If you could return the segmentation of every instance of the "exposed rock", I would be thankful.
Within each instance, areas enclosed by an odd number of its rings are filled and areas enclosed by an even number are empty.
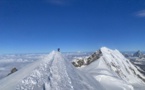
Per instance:
[[[15,68],[12,68],[11,72],[7,75],[9,75],[19,70],[16,69],[18,68],[13,67]]]
[[[74,60],[72,63],[75,67],[80,67],[84,65],[88,65],[94,61],[100,58],[101,55],[102,57],[102,53],[99,49],[98,51],[94,53],[90,56],[87,58]]]

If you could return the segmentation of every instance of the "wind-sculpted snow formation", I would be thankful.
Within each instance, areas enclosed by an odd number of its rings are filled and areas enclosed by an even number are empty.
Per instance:
[[[105,90],[101,84],[88,74],[85,74],[85,73],[78,70],[67,60],[62,56],[60,52],[56,52],[54,51],[51,53],[42,60],[39,60],[12,74],[5,78],[0,81],[0,90]]]

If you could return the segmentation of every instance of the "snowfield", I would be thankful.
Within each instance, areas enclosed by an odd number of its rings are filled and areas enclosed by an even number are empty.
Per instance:
[[[42,60],[37,61],[20,70],[9,76],[5,78],[0,81],[0,90],[105,90],[102,85],[98,82],[92,77],[89,76],[89,75],[77,70],[71,63],[66,61],[65,59],[61,54],[61,53],[53,51],[52,53],[51,53]]]
[[[22,67],[23,68],[27,65],[37,61],[37,60],[41,60],[45,57],[49,55],[46,53],[36,53],[34,54],[12,54],[0,55],[0,80],[5,77],[7,77],[7,76],[14,67],[18,69],[19,71]],[[66,56],[68,60],[71,61],[74,59],[78,58],[78,57],[80,58],[81,56],[81,58],[91,55],[91,52],[86,52],[88,53],[84,52],[65,52],[63,53],[62,53],[65,58]]]
[[[145,78],[137,69],[131,62],[127,59],[117,50],[112,50],[105,47],[104,47],[99,50],[99,51],[95,52],[98,54],[93,54],[97,57],[99,57],[99,59],[94,59],[95,56],[91,56],[88,58],[82,59],[85,63],[84,63],[85,65],[82,65],[82,66],[77,69],[79,69],[84,72],[88,73],[92,76],[103,85],[103,87],[107,90],[145,90],[145,84],[143,80],[145,80]],[[87,62],[91,62],[89,61],[93,61],[92,63],[86,66],[86,63]],[[76,61],[73,61],[77,64],[79,64],[77,59]]]
[[[42,55],[44,56],[38,59],[40,60],[33,61],[33,62],[14,73],[0,80],[0,90],[145,90],[145,84],[144,82],[145,78],[131,62],[127,59],[117,50],[112,50],[105,47],[101,48],[101,49],[91,56],[79,58],[78,60],[74,60],[75,64],[81,64],[79,68],[74,67],[72,63],[66,57],[66,55],[63,55],[59,52],[53,51],[48,55]],[[82,63],[82,61],[78,63],[79,60],[84,60]],[[69,57],[69,59],[71,58],[73,57]]]

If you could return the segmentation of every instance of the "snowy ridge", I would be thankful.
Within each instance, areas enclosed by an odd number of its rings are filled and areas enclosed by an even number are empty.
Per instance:
[[[37,61],[33,63],[11,75],[5,78],[0,81],[0,90],[105,90],[100,83],[95,80],[94,78],[89,75],[79,71],[72,66],[71,63],[66,60],[61,54],[61,53],[53,51],[52,53],[51,53],[46,57],[42,60]]]
[[[127,82],[132,83],[143,82],[143,78],[144,80],[145,78],[137,69],[131,62],[127,59],[117,50],[111,50],[107,48],[103,47],[102,49],[101,47],[101,50],[103,54],[102,58],[104,59],[104,60],[108,65],[110,69],[116,72],[119,77]],[[139,78],[140,77],[142,78]]]
[[[145,81],[145,78],[137,69],[131,62],[127,59],[117,50],[112,50],[105,47],[102,47],[101,49],[94,53],[100,53],[98,54],[94,54],[100,57],[95,60],[94,59],[94,55],[93,58],[91,54],[90,59],[88,58],[86,59],[81,59],[81,63],[84,60],[85,62],[92,61],[91,64],[87,65],[85,63],[83,68],[83,65],[79,65],[82,67],[78,69],[90,74],[92,76],[98,81],[108,90],[144,90],[145,86],[144,79]],[[78,60],[76,61],[77,63],[75,64],[78,64]]]
[[[78,68],[81,70],[76,69],[60,52],[58,52],[54,51],[45,57],[27,66],[16,72],[1,80],[0,81],[0,90],[144,90],[145,86],[144,80],[145,78],[130,61],[123,56],[118,50],[112,50],[105,47],[103,47],[92,55],[86,59],[81,59],[81,62],[77,63],[78,64],[85,65],[85,67]]]

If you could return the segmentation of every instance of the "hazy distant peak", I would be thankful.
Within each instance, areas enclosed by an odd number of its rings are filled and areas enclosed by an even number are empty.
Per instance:
[[[143,57],[143,53],[139,50],[132,55],[135,57]]]

